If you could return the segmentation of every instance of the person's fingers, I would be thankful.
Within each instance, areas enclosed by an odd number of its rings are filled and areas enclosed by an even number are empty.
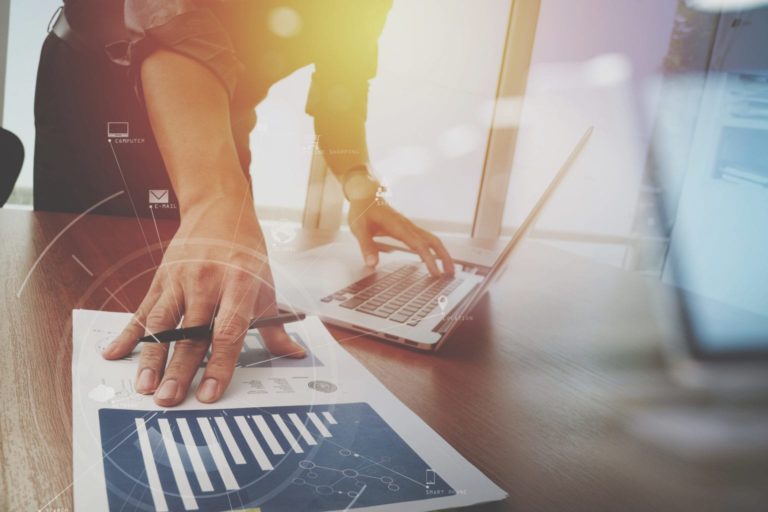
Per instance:
[[[430,246],[441,260],[444,273],[452,276],[455,272],[455,266],[452,258],[442,242],[438,237],[427,231],[421,230],[423,234],[430,242]]]
[[[168,343],[144,342],[140,355],[135,384],[136,391],[143,394],[153,393],[157,387],[164,370],[168,351]],[[164,293],[157,302],[147,316],[146,327],[146,335],[175,328],[179,320],[176,305],[169,293]]]
[[[261,327],[259,331],[264,341],[265,346],[272,356],[278,357],[285,356],[293,358],[301,358],[305,357],[306,353],[302,346],[294,341],[286,332],[282,326],[276,326],[272,327]],[[252,318],[259,318],[277,315],[279,312],[276,301],[276,297],[271,269],[267,268],[262,274],[262,281],[258,290],[258,297],[256,300],[256,308]]]
[[[374,267],[378,264],[379,254],[378,248],[369,229],[361,223],[353,223],[351,230],[354,236],[357,238],[365,264],[370,267]]]
[[[138,342],[138,338],[142,337],[145,333],[146,327],[146,319],[149,312],[157,301],[160,295],[160,287],[155,285],[156,281],[153,281],[147,294],[141,303],[128,324],[114,340],[103,350],[102,355],[105,359],[111,360],[123,358],[132,352]]]
[[[211,352],[200,384],[197,391],[197,400],[206,403],[216,402],[224,392],[230,383],[256,303],[257,294],[260,287],[257,279],[245,271],[236,271],[231,273],[224,285],[220,307],[215,319],[212,339]]]
[[[256,280],[256,285],[251,290],[255,295],[255,306],[251,314],[252,319],[272,316],[278,314],[278,309],[276,300],[275,287],[271,269],[267,264],[262,270],[260,274],[260,279]]]
[[[184,400],[200,365],[208,350],[209,342],[205,339],[195,339],[175,342],[171,359],[164,371],[162,381],[155,392],[154,399],[157,404],[166,407],[176,405]],[[188,327],[210,324],[215,308],[213,300],[206,300],[200,295],[189,295],[189,305],[186,309],[182,325]]]
[[[296,342],[288,335],[283,326],[274,326],[270,327],[261,327],[259,331],[265,343],[267,349],[273,357],[277,357],[302,358],[306,356],[306,351],[300,344]]]
[[[259,331],[270,354],[277,357],[286,356],[293,358],[303,358],[306,354],[302,346],[295,342],[287,334],[282,326],[275,326],[273,327],[261,327]],[[276,301],[276,297],[271,269],[267,269],[263,275],[262,281],[258,289],[255,311],[252,317],[259,318],[273,316],[277,315],[279,312]]]
[[[405,243],[421,257],[422,261],[426,264],[427,268],[431,275],[435,276],[439,276],[441,273],[439,269],[435,255],[430,248],[430,244],[424,237],[419,234],[417,230],[407,230],[401,240]]]
[[[419,229],[408,220],[395,212],[394,215],[388,218],[384,225],[385,232],[389,235],[401,241],[419,255],[429,271],[434,276],[439,276],[441,273],[438,267],[435,256],[431,251],[429,241],[419,233]]]
[[[230,383],[234,371],[235,365],[241,351],[244,338],[248,328],[249,320],[243,316],[238,315],[229,321],[222,320],[215,325],[211,353],[201,382],[197,391],[197,397],[199,401],[206,403],[214,402],[219,399]]]
[[[187,340],[175,342],[172,358],[164,372],[163,379],[154,396],[154,401],[159,405],[167,407],[173,406],[182,402],[186,396],[190,386],[210,345],[207,340]]]
[[[105,359],[111,360],[120,359],[130,354],[138,343],[138,339],[144,335],[145,331],[146,317],[147,313],[140,309],[132,316],[128,324],[114,340],[103,350],[102,355]]]

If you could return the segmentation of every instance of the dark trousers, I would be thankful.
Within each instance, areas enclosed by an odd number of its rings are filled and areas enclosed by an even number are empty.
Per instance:
[[[36,141],[34,155],[34,206],[35,210],[80,213],[115,193],[123,193],[95,209],[94,213],[112,215],[149,217],[151,191],[168,190],[166,203],[161,192],[156,192],[151,214],[159,218],[178,218],[175,197],[159,151],[153,137],[145,109],[137,96],[124,68],[112,62],[102,49],[77,49],[50,33],[43,45],[38,71],[35,101]]]

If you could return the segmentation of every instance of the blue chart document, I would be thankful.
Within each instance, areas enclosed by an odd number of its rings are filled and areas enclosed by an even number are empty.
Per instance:
[[[78,310],[73,315],[73,472],[75,511],[183,511],[322,512],[353,510],[372,512],[422,512],[447,509],[503,499],[505,494],[401,402],[338,343],[315,316],[286,326],[289,335],[305,347],[306,358],[292,359],[271,354],[255,331],[248,334],[229,388],[216,404],[199,403],[192,393],[174,409],[157,406],[152,396],[136,393],[133,384],[140,347],[122,361],[105,361],[100,353],[130,320],[131,314]],[[204,369],[200,367],[193,383],[195,389]]]
[[[212,511],[260,508],[263,512],[308,510],[325,511],[398,503],[451,495],[456,492],[430,468],[367,403],[353,403],[328,406],[304,406],[195,411],[148,411],[101,409],[99,415],[106,484],[110,511],[139,510],[189,510]]]

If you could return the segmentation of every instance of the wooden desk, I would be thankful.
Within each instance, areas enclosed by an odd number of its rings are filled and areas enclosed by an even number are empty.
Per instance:
[[[626,420],[645,389],[663,389],[663,394],[676,395],[660,368],[654,323],[644,280],[528,241],[514,256],[504,276],[439,354],[422,354],[334,329],[332,333],[396,395],[511,496],[505,502],[476,508],[480,510],[698,511],[768,509],[766,466],[741,472],[723,464],[693,464],[642,443],[627,433]],[[121,289],[125,280],[153,266],[136,219],[83,217],[51,244],[75,216],[0,210],[0,232],[3,236],[0,260],[3,269],[2,354],[0,361],[1,444],[0,510],[72,510],[71,389],[71,312],[73,308],[123,310],[108,298],[107,287],[131,307],[137,306],[149,281],[150,273]],[[151,220],[143,228],[150,245],[158,240]],[[169,240],[174,226],[160,223],[160,238]],[[17,297],[26,275],[41,255],[38,265]]]

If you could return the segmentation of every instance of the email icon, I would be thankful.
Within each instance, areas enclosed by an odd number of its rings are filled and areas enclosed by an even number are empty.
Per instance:
[[[169,190],[155,190],[149,189],[149,204],[165,204],[169,203]]]

